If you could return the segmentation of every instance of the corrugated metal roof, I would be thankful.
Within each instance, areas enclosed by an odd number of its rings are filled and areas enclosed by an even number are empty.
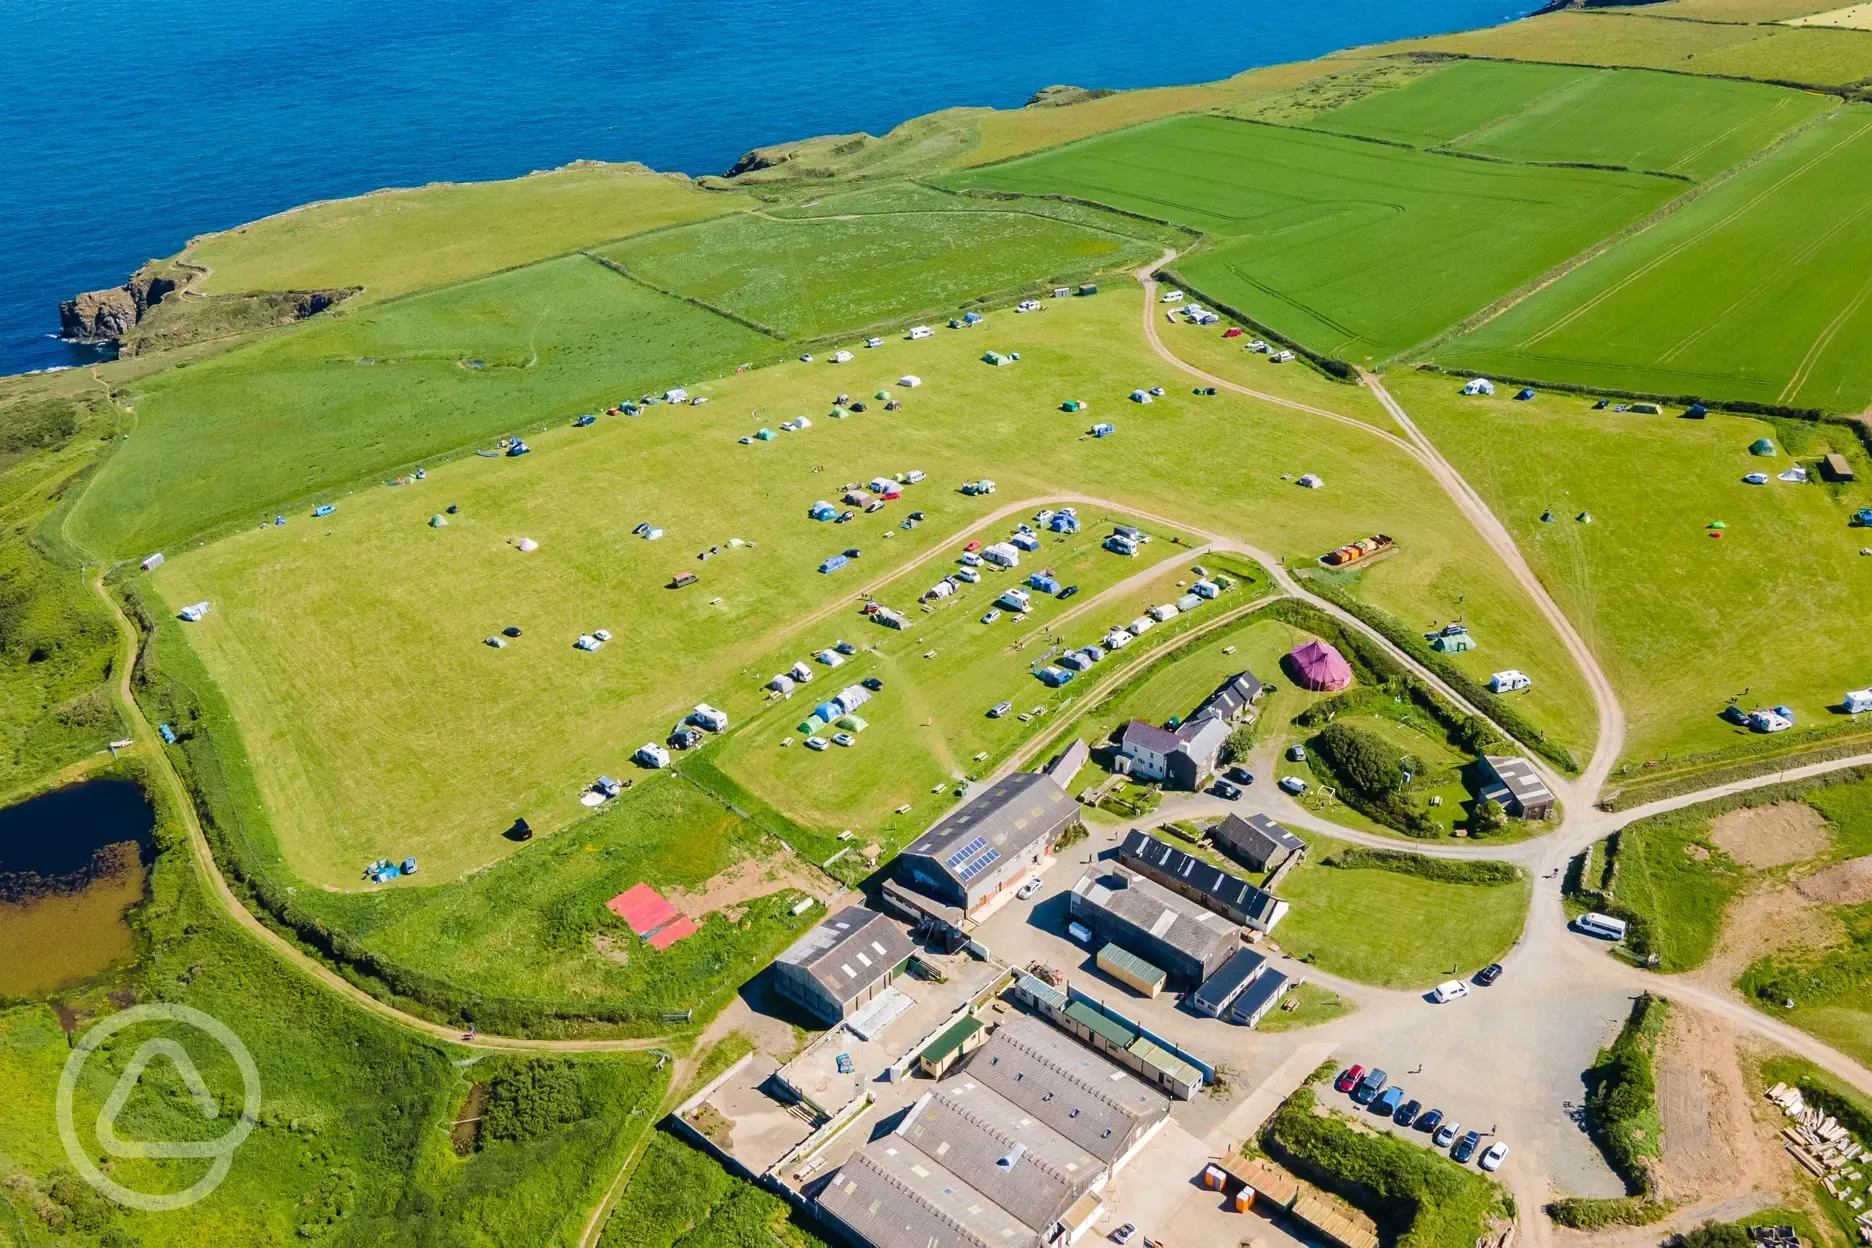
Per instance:
[[[1161,880],[1173,880],[1224,907],[1252,915],[1260,915],[1272,906],[1272,896],[1249,882],[1151,836],[1140,829],[1132,829],[1120,846],[1119,860]]]
[[[1107,943],[1097,954],[1097,961],[1116,966],[1147,982],[1162,981],[1167,975],[1161,968],[1115,944]]]
[[[1001,1024],[970,1061],[966,1075],[981,1082],[1101,1160],[1114,1161],[1146,1126],[1169,1114],[1169,1099],[1091,1048],[1038,1019],[1020,1017]]]
[[[1200,1086],[1203,1082],[1202,1074],[1196,1067],[1145,1037],[1139,1036],[1129,1047],[1128,1051],[1149,1065],[1166,1073],[1176,1080],[1186,1084]]]
[[[853,905],[823,920],[777,957],[777,961],[802,968],[838,1000],[845,1001],[899,964],[915,951],[904,927],[883,914]]]
[[[1024,992],[1054,1009],[1062,1011],[1067,1007],[1068,999],[1065,993],[1028,973],[1016,971],[1016,980],[1018,987]]]
[[[1084,1001],[1074,1001],[1065,1011],[1068,1017],[1120,1049],[1127,1049],[1138,1037],[1136,1032],[1102,1014]]]

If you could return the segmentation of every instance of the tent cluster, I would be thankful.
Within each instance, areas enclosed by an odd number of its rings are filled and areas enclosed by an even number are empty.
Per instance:
[[[387,858],[374,861],[367,866],[364,872],[364,877],[375,883],[386,883],[401,877],[415,874],[419,868],[416,858],[412,856],[398,861]]]
[[[1196,610],[1233,586],[1233,580],[1225,575],[1208,576],[1202,567],[1193,568],[1198,577],[1176,601],[1155,606],[1125,627],[1113,627],[1096,643],[1060,651],[1048,662],[1032,669],[1032,675],[1050,688],[1057,688],[1068,683],[1158,624]]]

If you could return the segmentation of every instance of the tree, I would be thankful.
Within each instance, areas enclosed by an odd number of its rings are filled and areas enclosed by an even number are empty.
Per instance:
[[[1256,740],[1254,726],[1245,724],[1236,727],[1228,734],[1221,752],[1223,763],[1234,763],[1248,758],[1252,752]]]
[[[1477,804],[1475,814],[1470,823],[1470,835],[1477,838],[1497,835],[1506,830],[1508,818],[1506,811],[1500,803],[1491,799],[1482,799]]]

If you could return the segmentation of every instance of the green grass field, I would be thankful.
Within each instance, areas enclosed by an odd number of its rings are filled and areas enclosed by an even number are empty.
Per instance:
[[[512,1054],[462,1064],[463,1051],[394,1028],[281,965],[204,898],[179,833],[165,828],[149,901],[137,915],[144,960],[117,985],[142,1001],[170,1001],[205,1011],[235,1032],[256,1060],[261,1092],[257,1128],[235,1153],[225,1181],[204,1201],[173,1212],[138,1213],[109,1204],[73,1175],[55,1125],[54,1096],[72,1044],[50,1005],[18,1005],[0,1012],[0,1089],[10,1106],[0,1123],[0,1240],[25,1244],[192,1246],[207,1243],[425,1243],[442,1224],[458,1244],[562,1245],[576,1242],[585,1217],[650,1124],[666,1079],[644,1055],[539,1060]],[[144,1072],[116,1124],[127,1139],[172,1141],[220,1138],[243,1094],[233,1063],[202,1034],[186,1027],[139,1023],[87,1061],[74,1098],[79,1139],[99,1156],[91,1124],[143,1040],[163,1034],[181,1043],[198,1064],[221,1109],[221,1122],[205,1123],[172,1064],[160,1059]],[[528,1082],[541,1075],[562,1094],[512,1138],[487,1137],[464,1157],[451,1148],[449,1131],[474,1083]],[[106,1164],[113,1178],[143,1192],[173,1192],[202,1176],[203,1162],[119,1158]],[[104,999],[105,984],[68,1003],[80,1011],[79,1033],[117,1007]],[[7,1235],[9,1213],[26,1236]]]
[[[1334,132],[1524,161],[1592,163],[1699,178],[1720,172],[1830,107],[1824,97],[1768,85],[1658,73],[1462,60],[1391,91],[1369,96],[1316,118],[1309,125]]]
[[[1398,535],[1406,551],[1367,572],[1357,591],[1403,619],[1449,618],[1459,608],[1496,639],[1486,659],[1514,662],[1554,689],[1546,728],[1577,747],[1589,733],[1590,709],[1557,642],[1417,467],[1315,418],[1228,396],[1169,395],[1145,409],[1121,401],[1132,386],[1160,379],[1162,365],[1135,341],[1136,295],[1115,292],[915,343],[893,341],[845,366],[792,363],[701,386],[714,403],[542,434],[522,460],[466,459],[438,467],[425,482],[351,496],[329,520],[251,530],[169,561],[154,584],[171,605],[210,599],[216,610],[187,634],[232,702],[289,866],[317,882],[349,887],[364,863],[384,852],[384,812],[395,811],[396,841],[443,878],[491,861],[511,848],[497,835],[519,814],[550,830],[578,816],[577,791],[599,773],[626,774],[628,754],[704,699],[746,720],[779,659],[799,660],[841,636],[920,656],[917,628],[899,638],[860,619],[854,594],[1011,500],[1078,495],[1246,537],[1301,560],[1372,530]],[[931,475],[899,505],[851,525],[818,525],[804,513],[844,483],[916,466]],[[899,412],[825,418],[839,389],[863,393],[913,367],[924,379]],[[811,411],[814,427],[771,444],[736,445],[753,407],[768,424]],[[1081,439],[1086,419],[1055,410],[1065,395],[1088,398],[1120,431],[1106,440]],[[963,499],[953,483],[992,473],[1001,489],[992,499]],[[572,638],[602,626],[620,638],[595,655],[572,650]],[[866,555],[832,577],[815,572],[819,560],[851,545]],[[995,370],[976,358],[990,344],[1023,353],[1014,367]],[[661,588],[678,568],[696,568],[703,583],[678,593]],[[698,563],[697,550],[740,536],[756,543]],[[503,651],[479,643],[508,623],[526,634]],[[990,703],[979,693],[941,695],[973,717]],[[1328,489],[1303,492],[1283,477],[1315,469]],[[934,562],[905,579],[917,593],[941,575]],[[424,525],[446,503],[463,508],[443,530]],[[645,519],[670,535],[652,544],[630,534]],[[930,520],[910,533],[896,523],[913,506]],[[523,534],[542,544],[527,556],[507,544]],[[698,490],[693,466],[709,462],[708,487]],[[1243,451],[1218,461],[1217,438]]]
[[[127,443],[105,462],[71,515],[66,529],[74,541],[92,551],[139,558],[151,550],[218,526],[271,519],[273,508],[484,439],[726,371],[741,362],[773,357],[785,349],[770,339],[692,305],[656,294],[587,258],[573,256],[305,325],[290,332],[151,379],[126,397],[137,419]]]
[[[434,185],[317,203],[194,240],[174,259],[210,270],[197,288],[215,294],[362,285],[357,302],[371,301],[460,281],[648,230],[742,209],[754,202],[739,193],[703,193],[681,176],[648,173],[639,166],[585,164],[508,181]]]
[[[1866,362],[1872,337],[1872,283],[1864,275],[1872,257],[1872,232],[1862,228],[1872,187],[1872,110],[1851,109],[1807,132],[1713,191],[1437,352],[1446,362],[1475,369],[1667,394],[1694,394],[1856,413],[1872,400],[1872,369]]]
[[[1335,975],[1390,988],[1423,989],[1456,973],[1471,974],[1504,954],[1520,935],[1531,894],[1531,881],[1494,885],[1443,882],[1383,869],[1329,867],[1320,863],[1343,845],[1309,831],[1296,831],[1311,846],[1309,856],[1285,878],[1278,891],[1293,907],[1275,932],[1282,949]],[[1461,916],[1461,922],[1438,921],[1439,917]]]
[[[995,292],[1075,281],[1109,268],[1134,267],[1160,254],[1161,228],[1069,206],[1037,208],[964,199],[908,185],[845,193],[774,214],[742,214],[632,239],[601,250],[654,287],[699,299],[801,339],[942,315]]]
[[[1715,415],[1700,421],[1591,410],[1587,398],[1553,393],[1529,403],[1459,396],[1460,379],[1420,372],[1395,378],[1392,392],[1492,507],[1607,666],[1629,720],[1626,759],[1634,763],[1743,745],[1753,735],[1718,718],[1728,698],[1747,692],[1746,706],[1786,704],[1796,708],[1802,727],[1839,722],[1832,710],[1846,689],[1861,688],[1872,675],[1859,644],[1857,601],[1869,570],[1857,552],[1866,542],[1847,524],[1857,507],[1872,505],[1866,458],[1846,428]],[[1813,470],[1821,453],[1835,448],[1859,466],[1860,484],[1782,483],[1772,476],[1798,461]],[[1753,457],[1747,448],[1764,435],[1778,444],[1774,458]],[[1743,484],[1744,473],[1769,471],[1766,487]],[[1729,526],[1713,540],[1704,526],[1719,519]]]
[[[1194,117],[1154,124],[946,180],[955,185],[1077,196],[1206,230],[1210,244],[1179,263],[1179,270],[1205,293],[1325,353],[1362,361],[1388,357],[1426,339],[1666,200],[1680,188],[1669,180],[1590,170],[1528,167],[1464,160],[1326,135],[1211,117]]]

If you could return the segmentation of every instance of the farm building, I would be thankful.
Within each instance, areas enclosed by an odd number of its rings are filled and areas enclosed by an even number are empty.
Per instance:
[[[1104,1058],[1036,1019],[1017,1017],[996,1028],[958,1074],[953,1074],[916,1102],[893,1133],[869,1143],[844,1163],[817,1196],[817,1210],[853,1243],[870,1248],[1033,1248],[1078,1241],[1103,1211],[1098,1192],[1168,1117],[1168,1100]]]
[[[1093,862],[1075,885],[1069,898],[1069,917],[1091,930],[1100,942],[1116,944],[1166,972],[1173,987],[1193,989],[1222,966],[1240,945],[1239,928],[1215,913],[1118,861]]]
[[[1487,781],[1479,794],[1483,799],[1498,802],[1510,815],[1529,820],[1546,819],[1552,815],[1556,799],[1529,760],[1523,757],[1485,755],[1482,760]]]
[[[1190,720],[1212,715],[1232,723],[1245,716],[1265,693],[1265,686],[1252,672],[1244,670],[1227,678],[1191,713]]]
[[[1244,987],[1261,973],[1266,965],[1266,956],[1253,950],[1241,948],[1189,998],[1189,1005],[1198,1012],[1218,1019]]]
[[[1063,832],[1081,822],[1080,807],[1053,778],[1039,773],[1017,772],[1003,778],[917,839],[900,855],[898,873],[906,885],[938,901],[972,913],[1019,880],[1047,854]]]
[[[1271,968],[1265,968],[1248,983],[1234,999],[1223,1017],[1230,1023],[1251,1028],[1256,1026],[1293,985],[1293,981],[1287,976]]]
[[[1485,378],[1477,377],[1469,380],[1462,388],[1462,394],[1470,396],[1493,396],[1495,392],[1495,386],[1491,381]]]
[[[1855,480],[1854,470],[1844,456],[1836,452],[1832,452],[1824,456],[1821,462],[1822,475],[1826,480],[1836,482],[1851,482]]]
[[[883,914],[853,905],[823,920],[777,957],[773,965],[775,990],[833,1027],[889,987],[916,949],[902,925]]]
[[[1305,854],[1307,847],[1305,842],[1266,814],[1257,812],[1245,818],[1230,814],[1212,830],[1211,837],[1217,848],[1252,871],[1264,872],[1276,870],[1291,857]]]
[[[1273,929],[1290,909],[1288,902],[1138,829],[1131,830],[1121,844],[1118,858],[1128,867],[1202,905],[1234,923],[1265,932]]]
[[[1075,739],[1066,749],[1052,759],[1042,770],[1064,787],[1090,760],[1089,749],[1083,740]],[[1872,701],[1872,695],[1867,696]]]
[[[1101,948],[1095,958],[1095,964],[1099,970],[1143,996],[1154,998],[1162,991],[1166,978],[1165,971],[1109,942]]]
[[[971,1014],[966,1014],[928,1045],[918,1057],[918,1070],[926,1076],[939,1079],[988,1038],[984,1025]]]
[[[1118,756],[1124,761],[1121,770],[1130,775],[1163,783],[1168,787],[1192,791],[1200,787],[1202,780],[1214,770],[1221,746],[1228,734],[1227,724],[1218,718],[1206,717],[1188,721],[1174,732],[1139,720],[1129,721],[1120,731],[1117,741]]]
[[[1297,682],[1303,687],[1311,690],[1331,692],[1346,689],[1352,682],[1352,670],[1344,658],[1331,644],[1316,639],[1299,646],[1286,656],[1286,663]]]

